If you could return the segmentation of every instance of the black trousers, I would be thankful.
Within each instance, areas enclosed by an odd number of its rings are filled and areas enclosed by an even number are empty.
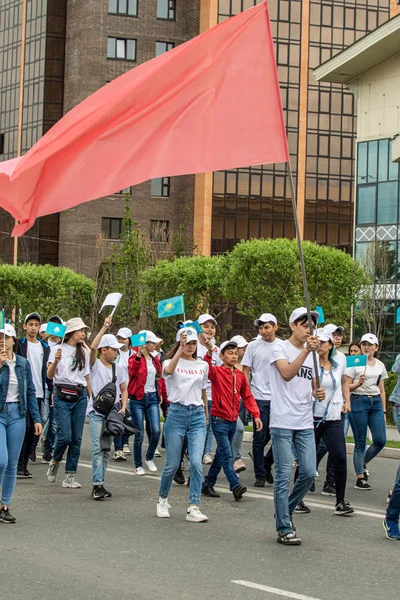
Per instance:
[[[322,421],[319,419],[314,419],[316,445],[317,451],[321,440],[325,442],[334,467],[334,480],[336,488],[336,497],[338,503],[345,499],[345,491],[347,479],[347,466],[346,445],[343,433],[343,426],[341,420],[333,421]]]
[[[24,439],[19,458],[18,465],[18,470],[20,470],[27,467],[29,458],[34,444],[34,425],[33,420],[31,416],[28,411],[26,418],[26,430]]]

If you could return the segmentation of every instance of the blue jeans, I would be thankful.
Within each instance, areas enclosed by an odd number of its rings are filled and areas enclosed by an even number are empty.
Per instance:
[[[393,412],[394,422],[398,429],[398,430],[400,434],[400,404],[395,403],[397,404],[393,404]],[[396,483],[400,481],[400,463],[399,465],[396,477]]]
[[[273,453],[275,461],[274,503],[275,507],[276,530],[280,534],[284,534],[292,531],[290,518],[296,507],[303,499],[310,487],[315,477],[316,459],[316,450],[314,429],[294,430],[272,427],[271,432]],[[289,492],[292,464],[292,443],[295,450],[299,472],[298,478],[290,494]]]
[[[239,415],[236,425],[236,430],[232,440],[231,447],[233,463],[238,460],[241,459],[241,453],[243,437],[245,428],[243,422]]]
[[[160,414],[157,393],[152,393],[144,394],[143,399],[139,401],[131,397],[130,404],[131,419],[139,431],[135,436],[134,443],[134,463],[136,468],[143,466],[142,455],[142,447],[144,436],[144,417],[149,421],[151,434],[146,455],[146,461],[153,460],[155,451],[157,447],[160,435]]]
[[[103,485],[108,462],[109,452],[102,450],[100,441],[103,424],[105,420],[104,416],[97,414],[94,411],[89,414],[89,419],[92,441],[92,485]]]
[[[57,462],[61,461],[65,451],[68,449],[65,472],[68,474],[76,474],[80,453],[87,406],[87,392],[85,387],[77,402],[70,402],[60,399],[54,390],[54,405],[55,417],[57,425],[57,433],[53,456],[53,460]]]
[[[217,480],[218,475],[222,467],[229,483],[231,491],[239,485],[239,479],[232,465],[232,456],[231,445],[236,429],[236,421],[229,421],[219,417],[211,416],[212,429],[216,440],[217,446],[214,458],[204,482],[206,486],[214,487]]]
[[[212,451],[213,447],[214,437],[211,424],[211,419],[210,419],[208,424],[206,437],[204,451],[204,455],[206,454],[210,454]],[[211,411],[212,403],[211,401],[208,401],[208,414],[211,415]]]
[[[55,419],[55,415],[54,406],[49,406],[49,416],[46,424],[44,430],[43,435],[45,439],[44,445],[43,450],[44,448],[44,455],[47,456],[52,455],[55,443],[57,428]]]
[[[18,460],[24,439],[26,427],[26,418],[21,415],[19,402],[5,403],[4,409],[0,414],[0,484],[2,488],[2,503],[7,506],[11,503],[12,496],[15,486]]]
[[[355,439],[355,446],[353,458],[354,468],[356,475],[363,475],[364,471],[364,464],[368,463],[385,447],[386,441],[386,428],[381,399],[380,397],[371,397],[351,394],[351,411],[349,414],[349,419]],[[368,427],[370,428],[373,442],[365,453],[365,449]]]
[[[189,503],[199,505],[201,501],[202,474],[202,461],[206,432],[206,422],[204,406],[186,406],[176,403],[171,403],[168,412],[168,417],[165,422],[164,431],[166,450],[166,462],[162,474],[159,491],[159,497],[167,498],[176,472],[181,463],[181,454],[184,441],[187,435],[190,460],[190,476]]]
[[[270,409],[271,403],[270,401],[256,400],[256,402],[260,412],[260,418],[263,424],[263,428],[261,431],[257,431],[253,419],[253,442],[252,446],[254,469],[255,476],[265,478],[267,474],[267,471],[270,471],[273,463],[273,453],[270,449],[264,458],[264,450],[271,438],[270,431]]]
[[[399,522],[400,514],[400,480],[396,480],[394,486],[389,504],[387,508],[386,515],[387,520],[396,522],[397,523]]]
[[[114,445],[115,451],[122,451],[123,447],[125,444],[129,444],[129,436],[127,435],[123,435],[121,436],[115,436],[114,439]]]

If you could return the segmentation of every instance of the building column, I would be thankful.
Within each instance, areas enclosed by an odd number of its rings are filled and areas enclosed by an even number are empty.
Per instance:
[[[209,256],[211,252],[212,205],[213,183],[213,173],[202,173],[195,176],[194,216],[194,223],[193,236],[197,254]],[[217,24],[218,18],[218,0],[201,0],[200,13],[200,34]]]

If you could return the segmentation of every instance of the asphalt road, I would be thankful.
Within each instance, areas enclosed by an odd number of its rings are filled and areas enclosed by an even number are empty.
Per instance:
[[[298,533],[303,541],[302,546],[289,548],[276,544],[271,486],[261,490],[254,488],[250,466],[241,478],[250,491],[240,503],[234,502],[223,474],[220,480],[221,499],[204,499],[202,510],[210,518],[208,523],[197,524],[185,522],[187,487],[174,485],[170,497],[171,519],[157,519],[156,504],[160,473],[143,477],[134,476],[132,456],[127,463],[110,463],[106,487],[113,492],[113,499],[100,502],[91,500],[90,435],[86,426],[79,473],[80,491],[61,488],[62,476],[55,485],[47,482],[45,465],[31,464],[34,479],[18,482],[11,510],[19,521],[14,525],[0,524],[1,556],[0,565],[0,600],[65,600],[76,599],[93,600],[214,599],[234,599],[265,600],[288,597],[304,600],[337,600],[344,597],[350,600],[399,600],[398,582],[400,543],[386,540],[382,526],[387,494],[395,475],[398,461],[378,458],[370,465],[372,492],[354,491],[351,464],[347,498],[358,511],[354,516],[345,518],[333,515],[333,498],[320,495],[325,470],[321,471],[315,493],[306,497],[312,514],[295,516]],[[163,457],[155,460],[161,472]],[[250,444],[244,444],[245,456],[250,448]]]

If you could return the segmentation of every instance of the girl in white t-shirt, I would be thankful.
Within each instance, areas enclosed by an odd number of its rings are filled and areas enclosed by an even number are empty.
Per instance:
[[[351,411],[349,415],[349,419],[355,439],[355,446],[353,459],[356,476],[355,490],[370,490],[371,486],[368,482],[368,473],[366,466],[384,447],[386,443],[386,397],[384,385],[384,381],[388,376],[385,366],[382,362],[375,358],[375,354],[378,348],[378,339],[374,334],[368,333],[361,338],[361,346],[362,354],[368,356],[367,365],[358,367],[354,366],[346,369],[346,376],[351,392]],[[371,432],[373,443],[365,450],[368,426]]]
[[[71,318],[66,324],[64,343],[56,345],[51,349],[48,363],[47,378],[53,379],[54,389],[53,393],[55,417],[57,426],[56,442],[52,459],[47,472],[48,481],[55,482],[58,473],[59,465],[68,447],[68,452],[66,461],[65,476],[62,487],[69,488],[81,488],[81,484],[77,482],[75,478],[79,459],[87,404],[87,396],[91,397],[89,354],[84,346],[87,327],[81,318]]]
[[[198,337],[196,331],[190,328],[182,328],[177,335],[177,342],[167,355],[163,365],[163,376],[165,380],[170,404],[164,430],[166,450],[166,463],[162,474],[157,505],[157,517],[170,517],[169,509],[168,496],[176,471],[180,465],[182,448],[187,435],[190,460],[190,478],[189,499],[190,505],[187,511],[186,520],[193,522],[207,521],[208,519],[200,510],[202,479],[202,458],[206,434],[206,425],[208,418],[208,409],[206,392],[208,376],[208,365],[202,360],[197,358],[197,347]]]
[[[118,352],[117,358],[115,362],[123,367],[126,377],[126,383],[128,384],[129,380],[128,367],[128,362],[130,357],[136,353],[131,346],[132,331],[127,327],[122,327],[117,332],[116,337],[118,341],[122,346]],[[119,462],[127,461],[126,456],[132,454],[129,445],[129,435],[114,436],[114,448],[115,450],[113,460]]]

